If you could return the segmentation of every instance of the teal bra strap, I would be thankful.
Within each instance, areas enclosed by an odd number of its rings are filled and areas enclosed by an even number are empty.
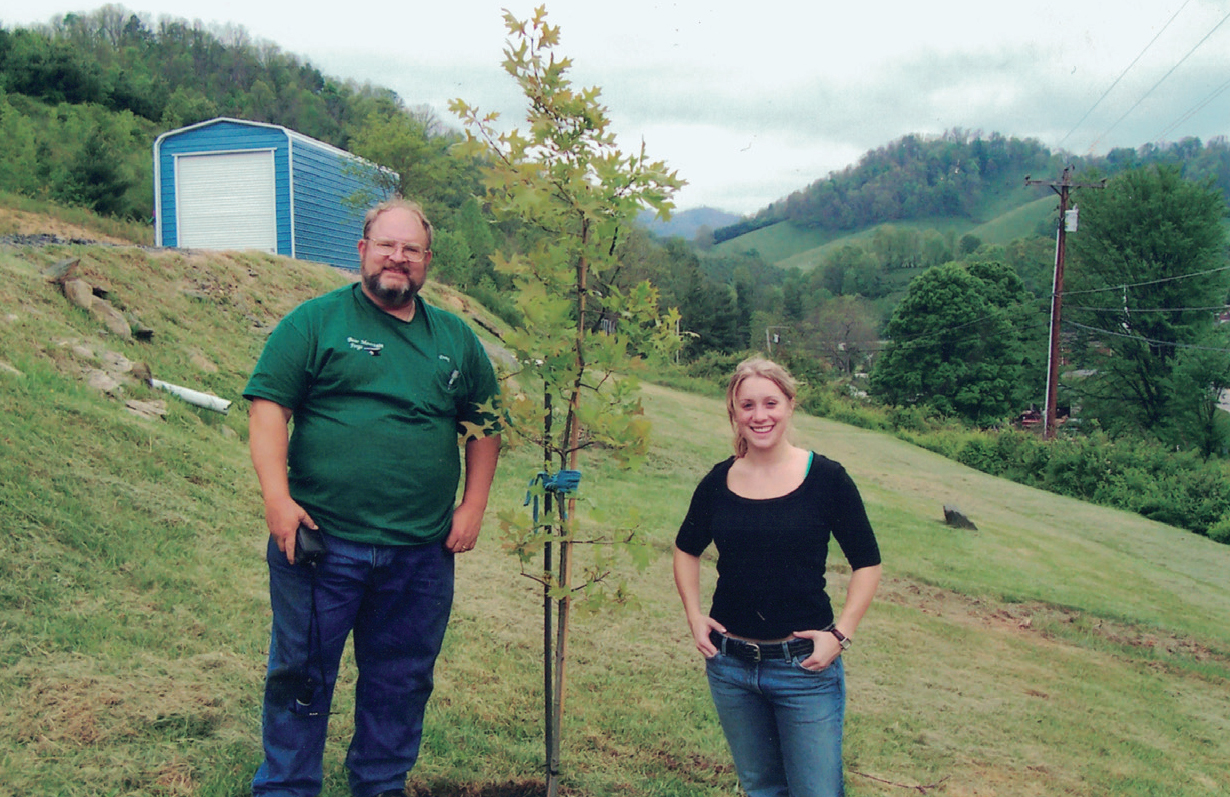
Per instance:
[[[809,475],[812,464],[815,456],[814,452],[809,451],[809,457],[806,469],[805,470],[805,479],[808,474]]]

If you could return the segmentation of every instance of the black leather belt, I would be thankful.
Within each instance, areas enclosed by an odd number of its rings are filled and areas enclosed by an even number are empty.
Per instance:
[[[714,630],[710,632],[710,639],[721,652],[729,656],[754,663],[764,660],[780,660],[806,658],[811,655],[814,649],[814,642],[809,639],[792,639],[784,642],[770,643],[753,643],[726,636]]]

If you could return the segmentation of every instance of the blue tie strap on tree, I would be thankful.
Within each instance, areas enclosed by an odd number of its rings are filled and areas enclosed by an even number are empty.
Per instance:
[[[535,484],[541,483],[543,493],[553,493],[558,498],[562,519],[567,519],[566,509],[562,499],[568,495],[574,495],[577,491],[582,473],[578,470],[562,470],[553,475],[545,471],[540,472],[529,482],[529,486],[523,506],[528,505],[533,501],[533,518],[536,525],[538,523],[539,513],[538,497],[532,489]]]

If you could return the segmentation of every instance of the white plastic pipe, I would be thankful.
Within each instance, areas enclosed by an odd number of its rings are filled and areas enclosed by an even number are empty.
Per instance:
[[[232,402],[216,396],[151,378],[150,384],[155,387],[166,391],[193,405],[226,414]]]

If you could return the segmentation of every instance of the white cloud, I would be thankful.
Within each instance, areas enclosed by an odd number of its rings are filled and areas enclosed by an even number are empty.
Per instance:
[[[1038,0],[1033,3],[990,4],[956,0],[864,0],[860,2],[763,0],[750,6],[742,0],[624,0],[614,5],[582,0],[547,0],[550,22],[561,27],[560,53],[573,58],[573,83],[600,87],[625,150],[645,142],[651,157],[665,160],[691,183],[678,196],[681,207],[707,204],[746,214],[855,161],[862,153],[910,133],[935,134],[954,127],[1033,138],[1080,153],[1148,143],[1164,130],[1171,141],[1192,134],[1205,139],[1230,132],[1230,92],[1192,114],[1230,76],[1230,25],[1224,0],[1142,0],[1126,7],[1120,0]],[[522,118],[517,86],[501,67],[505,35],[502,6],[527,19],[540,1],[459,0],[449,3],[370,2],[351,9],[321,0],[302,0],[292,8],[273,0],[144,0],[136,5],[150,14],[243,25],[252,35],[311,61],[329,75],[392,87],[409,105],[428,104],[448,123],[447,101],[455,97],[502,114],[510,126]],[[60,0],[29,0],[0,16],[6,26],[42,21],[77,8]],[[1137,56],[1140,61],[1095,110],[1093,105]],[[1172,67],[1175,71],[1150,97],[1140,100]],[[1179,65],[1205,35],[1208,40]],[[1141,105],[1116,124],[1138,100]]]

